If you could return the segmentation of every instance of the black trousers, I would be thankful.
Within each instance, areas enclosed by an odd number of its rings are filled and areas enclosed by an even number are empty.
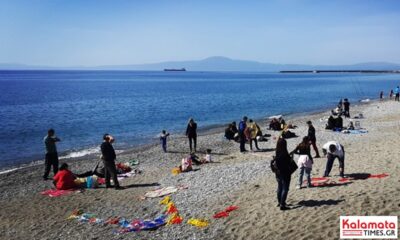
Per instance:
[[[111,186],[110,182],[111,178],[112,177],[114,184],[115,187],[119,186],[119,182],[118,181],[116,168],[115,163],[114,161],[103,161],[105,170],[105,183],[106,187],[110,187]]]
[[[189,142],[190,152],[192,152],[192,144],[194,144],[194,150],[196,153],[197,141],[197,136],[189,136],[188,139],[189,137]]]
[[[245,148],[246,138],[243,132],[239,132],[240,149],[240,152],[243,152],[247,150]]]
[[[58,156],[57,152],[53,153],[46,153],[45,158],[45,169],[44,173],[43,178],[48,178],[51,168],[52,167],[53,167],[53,171],[54,175],[58,172],[58,168],[59,164]]]

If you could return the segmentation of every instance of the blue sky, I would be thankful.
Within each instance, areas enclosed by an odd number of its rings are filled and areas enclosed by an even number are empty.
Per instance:
[[[17,63],[54,66],[88,66],[149,63],[173,60],[190,60],[201,59],[211,56],[224,56],[232,58],[274,63],[325,64],[348,64],[373,61],[384,61],[400,63],[400,1],[393,0],[359,1],[346,0],[340,1],[309,0],[251,1],[236,0],[224,1],[155,1],[123,1],[25,0],[0,0],[0,63]]]

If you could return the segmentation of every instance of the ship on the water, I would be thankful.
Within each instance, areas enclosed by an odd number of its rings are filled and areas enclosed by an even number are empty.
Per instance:
[[[164,71],[186,71],[186,69],[185,68],[182,68],[178,69],[164,69]]]

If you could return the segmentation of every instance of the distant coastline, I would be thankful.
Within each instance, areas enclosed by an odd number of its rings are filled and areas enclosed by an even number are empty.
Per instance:
[[[400,70],[292,70],[286,71],[280,71],[280,73],[391,73],[389,74],[396,73],[400,73]]]

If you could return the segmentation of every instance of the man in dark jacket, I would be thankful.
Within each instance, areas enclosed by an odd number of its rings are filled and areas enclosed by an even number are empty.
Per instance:
[[[43,177],[44,180],[48,180],[48,178],[51,167],[53,167],[53,170],[55,176],[58,171],[58,167],[59,163],[57,150],[56,146],[56,142],[60,142],[60,139],[55,136],[55,132],[54,129],[49,129],[47,135],[44,139],[45,147],[46,151],[45,160],[45,169]]]
[[[245,116],[244,116],[242,121],[239,124],[239,128],[238,130],[240,142],[240,152],[246,152],[245,145],[246,140],[246,136],[245,136],[244,132],[247,126],[247,119],[249,119]]]
[[[111,187],[110,180],[111,176],[113,178],[114,186],[116,190],[120,190],[123,189],[119,184],[117,176],[117,173],[115,163],[116,156],[115,151],[112,145],[113,141],[114,143],[114,139],[111,135],[107,134],[104,134],[103,139],[104,140],[101,146],[102,157],[104,165],[105,171],[105,180],[106,188],[110,188]]]
[[[314,157],[315,158],[320,158],[319,152],[317,147],[316,144],[316,138],[315,133],[316,131],[311,121],[307,121],[308,129],[308,135],[307,135],[314,150],[316,154]]]

